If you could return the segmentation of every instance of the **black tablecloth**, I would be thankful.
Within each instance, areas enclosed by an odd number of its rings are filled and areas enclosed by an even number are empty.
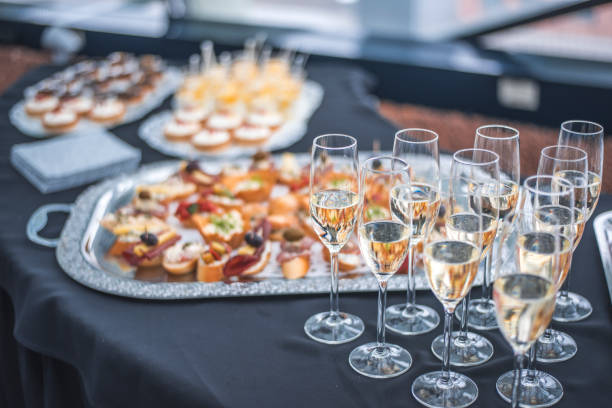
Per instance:
[[[25,221],[38,206],[50,202],[72,202],[83,188],[42,196],[9,165],[9,149],[14,143],[32,141],[8,124],[7,111],[20,97],[24,87],[52,72],[49,67],[30,72],[0,99],[0,177],[2,186],[0,212],[0,344],[0,406],[42,406],[149,407],[153,406],[210,407],[266,406],[395,407],[418,406],[409,389],[419,374],[440,368],[429,347],[433,338],[441,332],[441,326],[430,334],[407,338],[388,333],[387,339],[408,349],[415,360],[410,372],[392,380],[372,380],[356,374],[347,363],[348,354],[356,345],[375,340],[376,294],[341,295],[341,308],[363,317],[367,332],[355,342],[339,346],[322,345],[306,338],[302,326],[307,317],[328,308],[327,296],[290,296],[161,302],[135,300],[110,296],[83,287],[65,275],[56,262],[54,251],[31,244],[25,237]],[[541,367],[561,380],[566,393],[558,407],[610,406],[612,398],[612,318],[612,312],[592,227],[589,223],[574,259],[572,289],[588,296],[594,307],[593,316],[582,322],[558,326],[576,338],[579,349],[577,356],[566,362]],[[326,88],[324,103],[311,120],[306,137],[289,150],[306,152],[314,135],[338,131],[358,136],[361,149],[370,149],[374,138],[381,139],[383,149],[391,147],[394,127],[376,114],[374,101],[366,96],[371,79],[360,71],[347,66],[311,66],[308,74]],[[484,333],[495,346],[495,357],[483,366],[459,370],[477,381],[480,395],[474,407],[506,407],[493,388],[498,376],[512,367],[510,350],[497,331]],[[164,158],[146,146],[137,138],[137,123],[114,129],[117,135],[143,151],[143,163]],[[429,292],[418,292],[418,301],[442,311],[440,305]],[[596,213],[612,208],[612,196],[603,195]],[[57,234],[62,226],[58,217],[47,230],[50,235]],[[389,295],[389,304],[403,301],[403,294]]]

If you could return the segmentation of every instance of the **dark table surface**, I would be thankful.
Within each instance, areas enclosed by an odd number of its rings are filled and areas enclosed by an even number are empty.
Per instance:
[[[355,346],[375,339],[376,293],[341,295],[341,308],[361,316],[367,325],[364,335],[352,343],[336,346],[323,345],[306,338],[302,325],[309,315],[328,309],[328,296],[289,296],[158,302],[114,297],[86,289],[65,275],[56,262],[54,251],[30,243],[24,234],[28,216],[42,203],[74,201],[83,187],[43,196],[9,165],[9,151],[12,144],[33,141],[8,124],[7,110],[21,97],[24,87],[48,75],[53,69],[45,66],[27,74],[0,98],[0,299],[0,406],[66,407],[75,406],[110,407],[150,407],[154,406],[209,407],[264,406],[268,407],[309,406],[407,407],[418,406],[409,389],[416,376],[441,367],[429,349],[432,339],[442,332],[442,327],[422,336],[404,337],[388,333],[387,340],[409,349],[415,361],[408,373],[392,380],[374,380],[356,374],[347,363],[348,354]],[[562,381],[566,393],[558,407],[608,407],[612,398],[612,311],[591,222],[573,259],[572,289],[587,296],[595,307],[592,316],[583,322],[555,325],[573,336],[579,347],[578,355],[566,362],[539,366]],[[320,133],[341,132],[357,136],[361,149],[370,149],[375,138],[382,140],[382,149],[390,149],[395,128],[377,114],[373,100],[366,95],[372,79],[350,66],[309,66],[309,75],[325,87],[325,100],[310,122],[307,136],[288,150],[299,152],[309,149],[312,138]],[[473,407],[507,407],[494,391],[497,377],[512,367],[511,352],[498,331],[484,332],[496,348],[494,358],[482,366],[458,370],[475,380],[481,393]],[[113,133],[142,150],[143,163],[166,158],[143,144],[137,137],[138,123],[117,127]],[[418,301],[442,311],[441,306],[429,291],[418,292]],[[51,236],[60,233],[62,218],[54,216],[45,232]],[[596,214],[612,208],[612,195],[601,196]],[[389,295],[389,304],[401,302],[405,296],[398,293]]]

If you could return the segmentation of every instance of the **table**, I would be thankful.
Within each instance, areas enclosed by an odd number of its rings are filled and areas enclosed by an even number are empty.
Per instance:
[[[442,327],[422,336],[403,337],[388,333],[388,341],[402,345],[411,352],[415,362],[409,372],[392,380],[373,380],[358,375],[347,365],[348,354],[356,345],[375,340],[376,293],[341,295],[341,308],[362,317],[367,327],[363,336],[354,342],[338,346],[321,345],[307,338],[302,329],[307,316],[328,309],[328,296],[292,296],[159,302],[133,300],[97,293],[69,279],[56,263],[54,251],[30,243],[25,237],[25,224],[30,214],[40,205],[51,202],[73,202],[83,187],[43,196],[10,166],[8,156],[12,144],[34,140],[22,135],[8,123],[7,113],[12,104],[21,97],[24,87],[49,74],[54,68],[44,67],[28,73],[0,98],[0,178],[2,187],[0,221],[0,406],[65,407],[79,406],[104,407],[148,407],[165,406],[196,407],[235,407],[250,406],[283,407],[302,406],[417,407],[409,389],[416,376],[441,367],[429,349],[432,339],[442,332]],[[595,307],[592,316],[582,322],[558,326],[573,336],[580,347],[577,356],[567,362],[539,366],[562,381],[566,394],[557,407],[607,406],[612,396],[612,310],[590,222],[573,260],[572,289],[587,296]],[[363,72],[347,65],[309,65],[309,75],[326,88],[324,103],[312,118],[306,137],[288,150],[307,151],[314,135],[339,131],[357,136],[362,150],[370,149],[375,138],[380,139],[383,149],[391,149],[394,127],[377,114],[375,101],[366,94],[373,80]],[[477,382],[481,394],[473,407],[507,407],[495,393],[495,379],[512,367],[511,351],[498,331],[484,332],[496,348],[493,360],[479,367],[459,369]],[[114,133],[141,150],[144,163],[165,158],[137,139],[137,123],[116,128]],[[418,301],[442,311],[441,307],[430,292],[418,292]],[[603,195],[596,213],[612,208],[612,195]],[[46,233],[52,236],[60,232],[62,219],[52,219]],[[398,293],[389,295],[389,304],[401,302],[405,297]]]

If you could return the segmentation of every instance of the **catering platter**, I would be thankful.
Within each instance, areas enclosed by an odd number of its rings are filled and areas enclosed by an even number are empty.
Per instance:
[[[138,58],[126,53],[114,53],[102,60],[86,60],[69,67],[27,88],[24,92],[24,98],[16,103],[9,112],[9,118],[12,124],[26,135],[37,138],[44,138],[71,132],[81,132],[101,127],[109,128],[139,120],[158,106],[179,87],[183,80],[183,74],[179,68],[167,66],[159,57],[151,55]],[[34,113],[32,109],[41,109]],[[96,111],[101,115],[95,116]],[[145,64],[152,65],[145,68]],[[116,114],[111,113],[116,110]]]
[[[164,111],[151,116],[142,123],[139,129],[139,137],[147,143],[152,148],[170,156],[187,159],[206,158],[227,159],[254,154],[257,150],[276,151],[290,146],[300,140],[306,132],[308,120],[321,103],[324,92],[321,85],[311,80],[307,80],[303,83],[301,91],[287,115],[287,120],[277,129],[271,135],[264,143],[252,146],[233,144],[222,150],[210,151],[198,150],[190,141],[169,141],[164,134],[164,128],[167,123],[172,120],[173,115],[172,111]]]
[[[167,300],[176,299],[305,294],[327,293],[329,289],[329,264],[323,259],[321,243],[315,242],[312,246],[309,271],[302,279],[289,279],[285,278],[278,263],[274,261],[281,250],[277,242],[273,242],[271,260],[256,277],[226,279],[216,282],[200,282],[191,274],[177,276],[156,270],[143,273],[115,262],[107,255],[115,240],[115,236],[99,224],[107,215],[131,202],[138,186],[158,183],[177,173],[183,164],[175,160],[145,165],[136,173],[122,176],[103,182],[84,191],[77,199],[59,239],[56,254],[60,266],[71,278],[88,287],[105,293],[134,298]],[[365,292],[377,290],[377,282],[361,262],[358,267],[348,273],[340,273],[339,291],[344,292]],[[407,276],[397,274],[389,282],[389,290],[406,290]],[[428,284],[422,270],[417,267],[416,280],[416,289],[428,289]],[[198,163],[203,170],[210,173],[219,172],[221,164],[209,161]],[[299,164],[307,164],[309,159],[306,154],[294,155]],[[288,193],[283,187],[275,186],[272,197]],[[247,158],[234,161],[239,166],[248,166],[250,162]],[[448,167],[449,158],[444,155],[441,159],[443,169]],[[189,238],[189,232],[176,225],[178,232]],[[475,282],[479,284],[481,280],[480,275]]]

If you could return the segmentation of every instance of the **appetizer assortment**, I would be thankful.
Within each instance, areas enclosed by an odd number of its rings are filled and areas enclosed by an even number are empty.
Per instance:
[[[306,277],[313,261],[324,262],[325,256],[329,262],[328,252],[319,242],[310,226],[309,207],[309,167],[301,165],[293,154],[285,153],[277,161],[267,153],[259,152],[250,159],[249,166],[227,165],[217,174],[208,173],[197,161],[182,162],[177,172],[161,183],[138,185],[130,202],[102,218],[101,225],[114,235],[114,242],[107,251],[107,257],[137,273],[153,269],[163,269],[168,276],[185,275],[187,280],[206,282],[251,280],[266,270],[271,272],[262,275],[298,279]],[[363,266],[356,243],[346,245],[341,255],[340,267],[342,271],[355,271]],[[330,182],[341,183],[341,175],[336,174]]]
[[[263,146],[293,115],[292,109],[302,90],[305,78],[304,64],[305,58],[288,51],[281,52],[276,56],[272,56],[271,49],[253,39],[246,42],[244,50],[233,54],[223,52],[217,60],[211,42],[204,43],[202,47],[202,56],[192,56],[189,73],[175,96],[175,109],[164,125],[163,133],[167,141],[190,143],[195,149],[205,152],[214,152],[226,149],[231,146]]]
[[[168,94],[165,90],[170,82],[176,82],[175,75],[170,75],[164,61],[157,55],[143,55],[139,57],[123,52],[115,52],[102,59],[90,59],[81,61],[28,88],[25,93],[25,99],[20,106],[24,113],[23,120],[34,121],[40,124],[42,131],[49,135],[69,132],[83,122],[108,127],[123,123],[129,116],[130,112],[146,105],[153,99],[161,101]],[[171,91],[177,85],[171,85]]]

